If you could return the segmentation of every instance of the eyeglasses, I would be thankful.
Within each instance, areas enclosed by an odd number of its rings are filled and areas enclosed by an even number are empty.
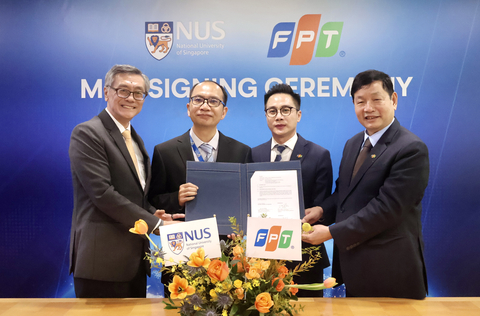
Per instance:
[[[195,106],[202,106],[205,102],[206,101],[209,106],[212,107],[217,107],[221,105],[225,106],[224,102],[221,101],[221,100],[214,98],[209,98],[207,99],[203,97],[199,96],[195,96],[191,97],[191,103]]]
[[[286,107],[286,106],[277,110],[276,108],[270,108],[265,110],[265,112],[268,117],[272,117],[272,118],[277,116],[278,112],[280,112],[282,116],[289,116],[291,113],[292,109],[298,110],[294,107]]]
[[[149,94],[140,91],[136,91],[132,92],[126,89],[120,88],[114,88],[110,86],[106,86],[114,90],[115,90],[116,93],[118,97],[126,99],[129,98],[130,95],[133,94],[133,98],[138,101],[143,101],[146,97]]]

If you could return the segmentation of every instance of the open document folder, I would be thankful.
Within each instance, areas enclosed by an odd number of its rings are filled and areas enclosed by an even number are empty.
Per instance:
[[[245,164],[235,163],[211,163],[187,161],[187,182],[191,182],[199,187],[197,194],[194,200],[186,203],[186,221],[208,218],[215,215],[217,219],[219,234],[225,235],[232,233],[229,217],[235,217],[242,230],[246,231],[247,214],[253,217],[282,218],[291,218],[298,219],[304,217],[304,203],[300,161],[254,163]]]

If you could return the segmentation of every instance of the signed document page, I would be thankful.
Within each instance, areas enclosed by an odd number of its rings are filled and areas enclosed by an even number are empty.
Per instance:
[[[250,179],[251,197],[251,217],[275,218],[296,219],[300,219],[298,179],[296,170],[280,170],[278,171],[256,171]]]

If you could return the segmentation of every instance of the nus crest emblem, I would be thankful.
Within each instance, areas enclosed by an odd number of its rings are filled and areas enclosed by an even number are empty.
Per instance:
[[[183,250],[184,242],[183,233],[179,232],[175,233],[173,233],[167,235],[168,245],[170,249],[174,254],[179,255]]]
[[[173,43],[173,22],[145,22],[145,41],[147,50],[151,56],[158,60],[165,58],[171,50]]]

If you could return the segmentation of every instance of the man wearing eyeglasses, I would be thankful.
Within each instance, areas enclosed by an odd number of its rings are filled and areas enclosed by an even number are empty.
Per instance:
[[[155,206],[164,209],[171,214],[178,212],[184,213],[185,203],[194,199],[197,193],[198,187],[192,183],[186,183],[186,161],[221,162],[242,163],[251,162],[251,150],[248,146],[222,134],[217,128],[218,123],[225,118],[228,110],[226,105],[228,96],[226,90],[215,81],[205,81],[195,85],[190,92],[190,98],[187,104],[187,113],[193,123],[192,128],[182,135],[155,146],[152,162],[152,182],[149,194],[150,203]]]
[[[272,134],[271,140],[252,149],[253,162],[276,162],[296,160],[300,160],[301,166],[305,209],[317,208],[331,193],[333,179],[332,172],[332,166],[329,151],[318,145],[306,140],[296,132],[297,123],[300,122],[302,113],[300,109],[301,100],[299,95],[287,84],[276,84],[264,95],[265,111],[267,124]],[[320,247],[321,260],[311,269],[294,278],[294,282],[300,284],[323,283],[323,269],[329,266],[329,260],[323,242]],[[323,296],[323,291],[314,291],[300,290],[296,295],[300,297],[311,296]],[[290,269],[294,268],[298,263],[292,262],[287,264]],[[308,260],[309,255],[304,255],[303,261]],[[303,244],[302,247],[309,247],[309,244]]]
[[[183,218],[183,214],[167,214],[162,210],[157,210],[149,204],[146,198],[151,175],[148,155],[142,140],[129,123],[141,110],[149,89],[149,80],[139,69],[128,65],[114,65],[107,74],[105,80],[104,94],[107,106],[99,115],[86,122],[77,125],[72,132],[69,151],[74,193],[74,207],[72,219],[70,246],[70,273],[74,273],[74,284],[76,296],[80,298],[131,297],[146,297],[146,274],[150,275],[149,262],[143,259],[150,243],[144,236],[136,235],[129,232],[137,220],[142,219],[149,225],[148,233],[158,233],[158,226],[174,223],[173,218]]]

